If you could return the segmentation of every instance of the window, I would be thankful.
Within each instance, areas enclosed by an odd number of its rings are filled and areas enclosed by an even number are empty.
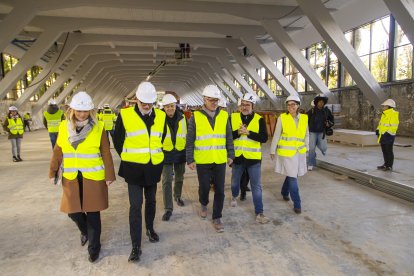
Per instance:
[[[395,63],[393,75],[393,79],[395,80],[412,79],[413,77],[412,71],[413,67],[413,45],[409,41],[407,37],[404,33],[400,26],[396,24],[395,42],[394,55],[394,63]]]

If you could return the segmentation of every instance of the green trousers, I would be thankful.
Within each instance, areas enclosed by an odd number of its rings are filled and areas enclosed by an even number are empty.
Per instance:
[[[173,204],[172,183],[174,177],[174,200],[180,198],[181,198],[183,184],[185,169],[185,161],[184,163],[168,164],[164,164],[162,174],[162,185],[163,193],[164,209],[172,211],[173,209]]]

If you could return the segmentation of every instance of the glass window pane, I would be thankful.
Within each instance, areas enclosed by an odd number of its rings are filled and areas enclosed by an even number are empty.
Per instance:
[[[369,54],[370,48],[370,29],[371,23],[367,25],[363,26],[355,31],[355,36],[354,47],[358,55],[360,56],[364,55]]]
[[[351,76],[346,70],[344,67],[344,77],[343,86],[345,87],[349,86],[353,86],[355,84]]]
[[[413,47],[411,44],[409,45],[402,46],[395,48],[395,80],[398,80],[409,79],[413,78],[412,71],[413,67]]]
[[[405,35],[403,31],[398,23],[396,24],[397,28],[395,38],[395,47],[400,46],[408,44],[410,44],[410,42],[406,35]]]
[[[372,24],[372,45],[371,50],[372,52],[376,52],[388,49],[389,39],[389,28],[390,20],[389,15],[388,17],[384,18],[373,23]]]
[[[372,54],[371,59],[371,72],[375,79],[379,82],[385,82],[387,81],[388,63],[388,51],[383,51],[378,53]]]
[[[330,89],[337,88],[338,86],[338,63],[336,62],[331,62],[330,64],[328,84],[328,88]]]

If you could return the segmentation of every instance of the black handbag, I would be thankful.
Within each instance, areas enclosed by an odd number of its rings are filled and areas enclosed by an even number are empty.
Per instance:
[[[325,116],[326,120],[325,127],[325,134],[326,136],[330,136],[333,135],[333,130],[332,128],[334,124],[333,122],[327,119],[326,109],[324,109]]]
[[[333,129],[331,127],[327,127],[326,126],[325,131],[326,136],[330,136],[333,135]]]

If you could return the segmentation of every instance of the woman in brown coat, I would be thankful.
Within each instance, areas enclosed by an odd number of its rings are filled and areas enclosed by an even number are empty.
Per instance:
[[[101,245],[100,244],[101,225],[100,212],[108,208],[108,187],[115,179],[114,167],[107,136],[104,132],[104,123],[97,121],[92,100],[86,92],[80,92],[73,96],[66,118],[60,125],[58,139],[54,148],[50,166],[49,175],[51,182],[56,183],[55,179],[61,170],[63,194],[61,204],[61,211],[68,214],[78,227],[81,233],[81,246],[85,245],[88,240],[89,261],[93,262],[98,259]]]
[[[24,129],[23,122],[21,117],[18,112],[18,109],[14,106],[10,106],[8,115],[5,120],[3,126],[4,131],[8,132],[8,138],[11,142],[12,148],[13,162],[18,162],[23,161],[20,156],[21,141],[23,137]]]

